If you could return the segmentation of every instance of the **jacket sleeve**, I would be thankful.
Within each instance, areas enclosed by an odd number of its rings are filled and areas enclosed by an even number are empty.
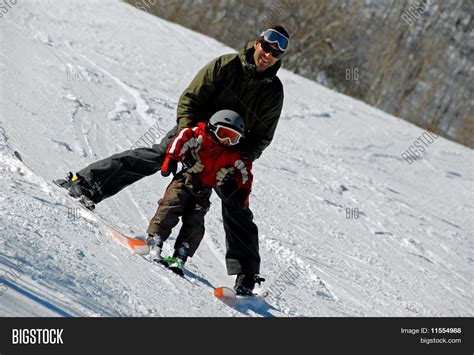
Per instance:
[[[205,107],[217,90],[217,73],[219,72],[221,65],[221,57],[218,57],[209,63],[199,71],[189,85],[180,96],[177,109],[177,117],[178,127],[181,128],[194,126],[197,122],[196,117],[202,117],[202,115],[205,111]]]
[[[248,160],[253,161],[260,157],[262,153],[271,142],[273,138],[282,110],[284,98],[283,88],[280,81],[278,81],[277,89],[272,96],[268,98],[260,116],[255,118],[257,122],[251,131],[247,135],[245,139],[245,145],[243,149],[246,153]]]

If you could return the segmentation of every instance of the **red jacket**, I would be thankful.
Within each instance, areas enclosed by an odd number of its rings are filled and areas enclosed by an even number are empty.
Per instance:
[[[252,163],[248,161],[241,159],[241,154],[237,151],[227,146],[220,144],[211,133],[206,132],[206,122],[199,122],[196,127],[183,128],[173,139],[168,147],[165,161],[162,166],[165,170],[170,158],[179,161],[193,150],[197,151],[197,154],[205,168],[197,175],[203,184],[213,187],[217,186],[216,174],[222,167],[234,167],[236,160],[241,160],[245,165],[244,171],[240,171],[239,169],[235,169],[235,177],[239,186],[250,191],[253,178],[251,173]],[[193,147],[199,135],[203,138],[199,148]]]

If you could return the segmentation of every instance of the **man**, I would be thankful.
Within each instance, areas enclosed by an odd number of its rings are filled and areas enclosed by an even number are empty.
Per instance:
[[[180,97],[177,110],[177,125],[163,139],[159,144],[155,144],[150,148],[140,148],[126,151],[96,162],[81,170],[74,177],[71,173],[66,180],[58,181],[64,187],[75,197],[85,197],[87,202],[91,205],[113,195],[125,187],[146,176],[151,175],[160,170],[170,141],[182,128],[195,126],[199,121],[206,121],[216,112],[224,109],[236,111],[243,117],[245,124],[245,134],[237,148],[242,152],[245,159],[251,162],[259,158],[263,151],[271,142],[281,113],[283,102],[283,87],[276,74],[281,65],[281,57],[289,47],[289,34],[280,24],[263,32],[253,43],[236,54],[223,55],[213,60],[200,70]],[[216,176],[222,183],[215,189],[222,202],[223,223],[226,236],[226,262],[228,275],[238,275],[234,288],[238,294],[251,294],[256,282],[264,281],[258,276],[260,269],[260,262],[257,227],[253,221],[253,215],[248,204],[248,190],[240,189],[229,176],[232,172],[232,168],[222,168]]]

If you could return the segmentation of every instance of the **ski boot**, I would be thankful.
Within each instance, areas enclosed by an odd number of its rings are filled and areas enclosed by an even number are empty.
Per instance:
[[[69,172],[66,179],[59,179],[53,181],[56,185],[65,189],[66,189],[71,197],[78,199],[80,203],[90,210],[95,210],[95,205],[93,201],[94,192],[91,186],[83,178],[76,174],[75,176],[72,172]]]
[[[236,295],[247,296],[254,296],[253,290],[256,283],[260,284],[266,280],[254,274],[238,274],[235,282],[234,289]]]
[[[162,238],[158,235],[148,235],[146,242],[148,245],[150,249],[149,256],[151,261],[160,262],[164,259],[162,255],[161,254],[163,246],[163,242]]]
[[[177,274],[181,276],[184,276],[184,264],[187,262],[189,244],[187,243],[182,243],[184,244],[177,249],[175,249],[175,250],[172,258],[167,258],[166,260],[168,265],[167,266],[168,268]]]

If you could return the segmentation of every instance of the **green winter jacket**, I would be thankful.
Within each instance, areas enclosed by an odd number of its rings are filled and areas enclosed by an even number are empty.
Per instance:
[[[213,60],[200,70],[190,84],[184,91],[180,97],[177,110],[177,118],[179,128],[194,126],[198,121],[208,121],[215,112],[224,109],[229,109],[237,112],[245,119],[246,131],[244,137],[236,148],[246,153],[250,161],[257,159],[272,140],[281,113],[284,97],[282,84],[276,74],[281,65],[281,60],[260,74],[256,72],[253,57],[254,51],[253,46],[249,45],[238,54],[229,54],[221,56]]]

